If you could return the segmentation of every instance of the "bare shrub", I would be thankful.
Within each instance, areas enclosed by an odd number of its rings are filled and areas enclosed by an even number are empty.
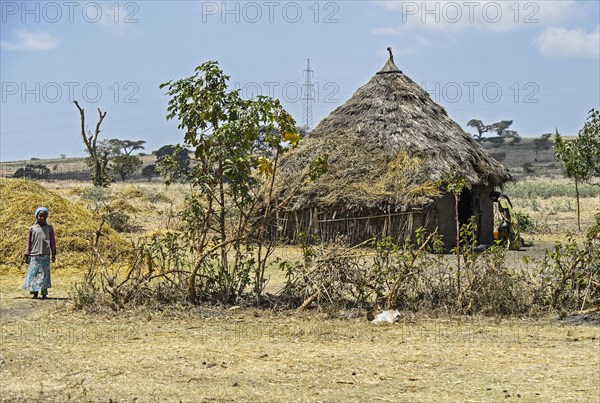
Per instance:
[[[363,269],[366,265],[365,258],[354,249],[343,245],[326,246],[321,244],[310,245],[303,241],[303,261],[295,264],[283,261],[279,266],[286,271],[287,282],[280,295],[291,307],[305,308],[312,304],[323,307],[340,308],[348,305],[355,306],[366,303],[374,291],[368,272]]]
[[[539,275],[537,279],[534,297],[535,303],[556,310],[583,310],[587,307],[600,307],[600,213],[595,215],[596,225],[589,229],[583,242],[579,244],[571,234],[565,242],[557,242],[552,250],[546,252],[545,256],[536,262],[539,268]]]
[[[388,309],[394,308],[412,311],[438,311],[459,314],[512,315],[532,311],[534,296],[534,284],[526,273],[512,269],[505,263],[506,249],[497,244],[482,252],[475,252],[476,226],[471,222],[461,228],[462,259],[461,286],[458,282],[458,274],[452,258],[442,254],[443,247],[437,234],[427,234],[422,229],[416,232],[415,242],[408,240],[402,245],[395,244],[388,238],[371,242],[374,255],[370,258],[342,245],[325,246],[321,245],[304,247],[304,260],[296,265],[286,266],[288,281],[282,294],[293,306],[303,308],[310,306],[326,309],[352,306],[365,308],[375,306]]]
[[[325,311],[349,308],[393,308],[416,312],[425,311],[459,314],[510,315],[576,310],[600,306],[600,214],[596,214],[597,224],[589,230],[583,243],[572,238],[558,244],[541,259],[534,261],[534,269],[526,271],[511,268],[506,263],[506,249],[498,243],[481,252],[476,252],[476,227],[472,221],[461,228],[461,286],[459,286],[455,258],[442,253],[443,247],[437,234],[418,230],[414,239],[398,246],[388,238],[372,241],[370,247],[302,242],[302,261],[275,260],[280,268],[286,272],[287,282],[279,294],[269,300],[270,306],[303,309],[315,307]],[[200,301],[216,304],[222,303],[222,285],[218,263],[219,248],[202,252],[200,259],[186,232],[169,231],[132,244],[130,252],[113,253],[104,250],[104,258],[98,248],[98,239],[102,232],[103,221],[92,244],[94,255],[86,275],[73,289],[73,299],[77,308],[106,306],[116,310],[129,306],[148,306],[160,309],[164,304],[189,306],[190,276],[196,276],[194,293]],[[239,283],[235,284],[236,304],[251,304],[255,292],[250,276],[256,265],[251,244],[246,255],[237,257],[243,266],[237,273]]]
[[[531,289],[527,282],[525,273],[509,268],[506,264],[505,259],[506,249],[499,245],[494,245],[477,256],[473,263],[464,270],[466,283],[461,302],[460,311],[470,314],[479,313],[489,315],[508,315],[524,313],[530,309],[531,303]]]

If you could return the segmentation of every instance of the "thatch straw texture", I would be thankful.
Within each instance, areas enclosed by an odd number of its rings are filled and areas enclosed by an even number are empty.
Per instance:
[[[91,255],[91,244],[99,225],[100,219],[95,213],[84,207],[71,202],[57,194],[32,181],[0,178],[0,226],[2,233],[0,240],[0,268],[8,269],[22,267],[28,229],[35,221],[34,213],[36,208],[40,206],[48,207],[50,212],[48,222],[54,227],[58,250],[57,265],[74,270],[82,270],[87,268],[88,259]],[[106,224],[102,231],[99,245],[104,250],[119,251],[126,250],[129,246],[128,242]]]
[[[435,184],[443,175],[454,169],[464,177],[471,186],[497,186],[512,179],[507,170],[490,156],[455,122],[449,118],[445,110],[431,99],[429,94],[399,70],[389,59],[384,68],[346,102],[321,121],[308,137],[282,160],[275,194],[280,201],[287,200],[289,209],[295,211],[318,206],[326,208],[334,207],[357,212],[370,210],[374,208],[387,212],[405,211],[413,207],[422,206],[441,194]],[[327,171],[315,180],[309,180],[310,162],[322,156],[327,158]]]

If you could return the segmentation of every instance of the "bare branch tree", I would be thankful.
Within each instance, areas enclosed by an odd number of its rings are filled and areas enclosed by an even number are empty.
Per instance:
[[[108,176],[106,173],[106,164],[102,164],[102,156],[98,148],[97,141],[101,124],[108,112],[102,112],[98,107],[99,118],[96,124],[95,130],[92,134],[90,130],[86,135],[85,126],[85,110],[81,107],[75,99],[74,102],[80,113],[81,123],[81,135],[87,151],[90,156],[93,168],[92,179],[94,186],[107,186],[109,182]]]

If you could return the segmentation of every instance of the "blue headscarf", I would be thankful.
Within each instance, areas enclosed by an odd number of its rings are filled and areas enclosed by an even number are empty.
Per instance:
[[[38,207],[35,212],[35,217],[36,219],[35,224],[37,224],[37,217],[40,212],[46,212],[47,216],[49,215],[49,211],[48,208],[44,207]]]

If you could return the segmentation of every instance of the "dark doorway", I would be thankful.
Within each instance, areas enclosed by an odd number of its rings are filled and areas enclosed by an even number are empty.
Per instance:
[[[473,214],[473,198],[471,190],[465,188],[461,193],[458,208],[459,221],[460,225],[467,224],[470,218]]]

